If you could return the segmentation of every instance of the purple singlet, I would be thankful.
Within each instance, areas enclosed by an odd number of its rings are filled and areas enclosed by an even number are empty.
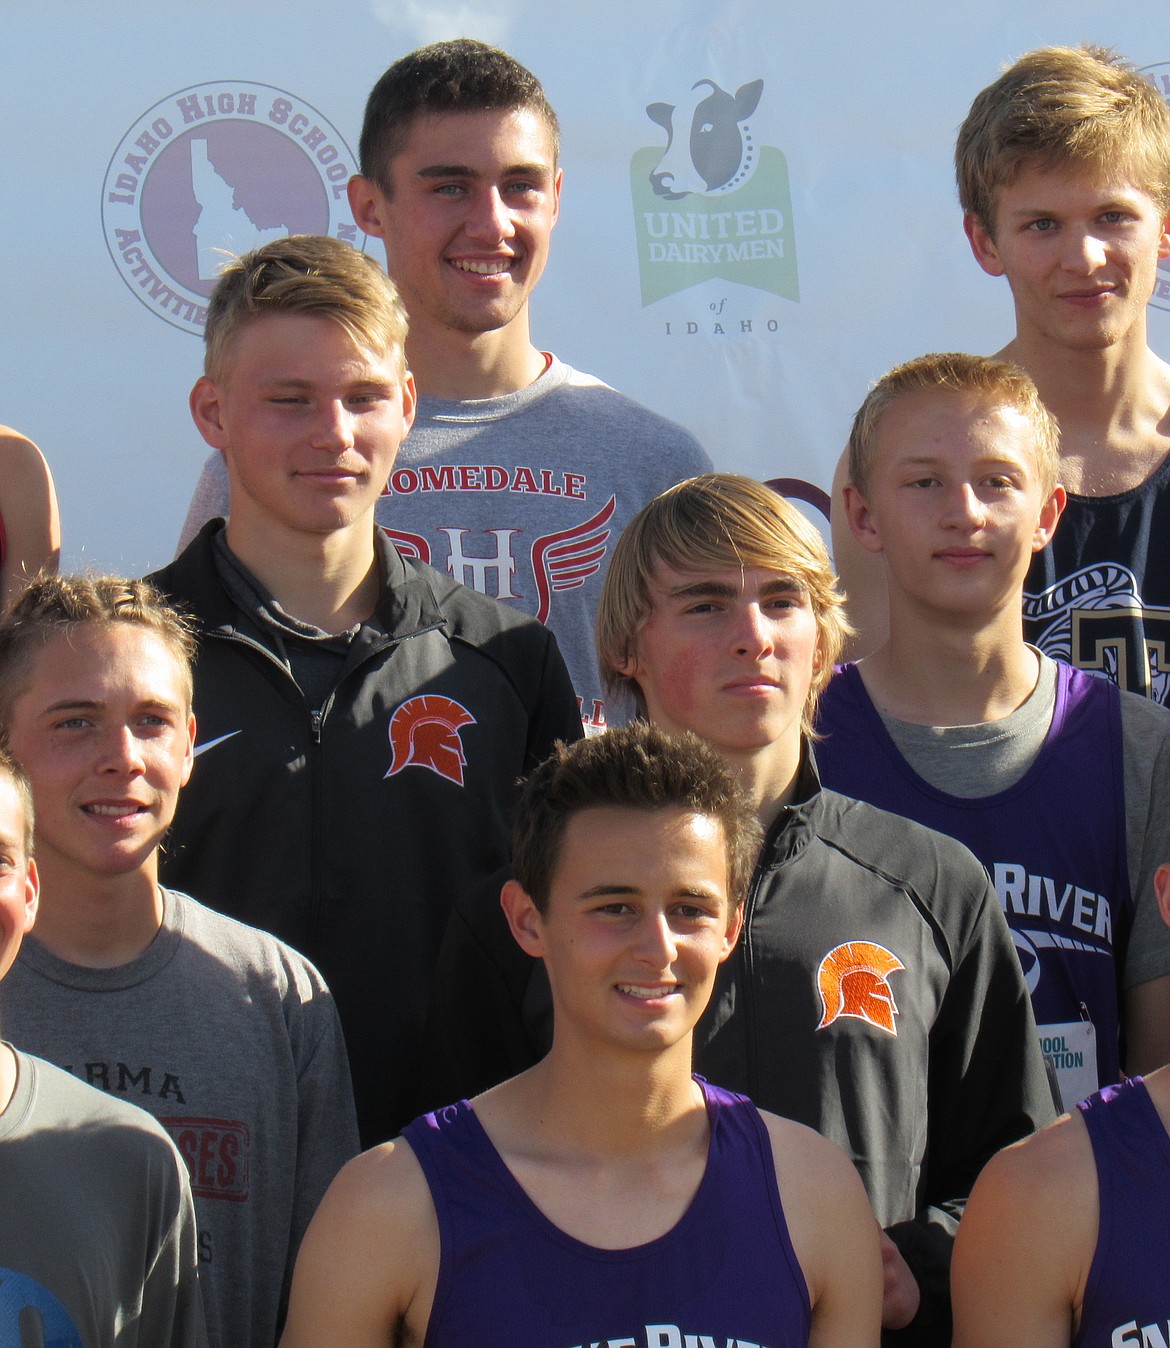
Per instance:
[[[509,1171],[466,1101],[413,1121],[403,1133],[423,1168],[436,1210],[441,1238],[440,1270],[424,1348],[497,1348],[687,1348],[714,1342],[722,1348],[807,1348],[810,1325],[809,1297],[780,1204],[769,1136],[756,1108],[745,1099],[700,1081],[712,1126],[706,1170],[691,1205],[673,1229],[654,1241],[627,1249],[599,1249],[580,1242],[557,1228],[538,1210]]]
[[[1140,1076],[1118,1085],[1104,1089],[1078,1105],[1091,1141],[1097,1173],[1100,1211],[1098,1239],[1085,1290],[1080,1325],[1073,1348],[1143,1348],[1170,1343],[1170,1138]]]
[[[1120,1078],[1118,973],[1134,915],[1127,859],[1120,702],[1117,689],[1107,681],[1058,663],[1055,704],[1050,729],[1036,758],[1018,782],[979,798],[961,798],[937,789],[917,774],[899,751],[868,694],[856,665],[847,664],[834,675],[819,704],[817,727],[824,737],[815,750],[824,785],[948,834],[966,845],[985,866],[995,887],[1023,967],[1045,1053],[1058,1072],[1067,1108],[1097,1086]],[[1089,1022],[1095,1030],[1095,1065],[1087,1043],[1075,1037]],[[1063,1090],[1066,1069],[1078,1089]]]

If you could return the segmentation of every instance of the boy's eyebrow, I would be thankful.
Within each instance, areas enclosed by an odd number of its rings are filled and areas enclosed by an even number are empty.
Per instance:
[[[468,165],[438,163],[422,167],[415,172],[416,177],[422,179],[467,178],[477,180],[486,175]],[[509,166],[502,170],[500,177],[525,176],[551,176],[553,171],[550,165],[539,163],[522,163]]]
[[[43,708],[41,715],[50,715],[70,711],[100,711],[109,704],[98,699],[65,698]],[[181,704],[164,698],[151,697],[143,699],[134,704],[136,708],[171,710],[180,709]]]
[[[728,582],[711,578],[699,578],[677,586],[665,588],[664,593],[670,598],[711,598],[734,599],[742,593],[741,588]],[[765,595],[796,592],[805,593],[805,587],[792,577],[776,576],[763,583],[760,592]]]

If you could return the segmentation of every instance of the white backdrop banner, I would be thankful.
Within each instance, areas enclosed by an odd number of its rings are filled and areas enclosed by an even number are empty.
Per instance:
[[[975,93],[1020,53],[1040,44],[1096,41],[1117,47],[1170,94],[1170,21],[1162,4],[992,0],[964,12],[923,0],[766,3],[761,0],[485,1],[475,4],[387,0],[323,7],[305,0],[212,0],[186,5],[1,0],[3,157],[0,228],[7,264],[0,275],[0,418],[39,442],[56,476],[63,511],[64,565],[141,573],[169,559],[206,451],[188,419],[186,396],[201,367],[201,325],[219,257],[287,232],[326,232],[382,255],[355,227],[345,197],[367,92],[386,65],[420,43],[465,33],[504,46],[540,76],[562,120],[565,187],[550,267],[534,299],[534,340],[694,430],[718,465],[777,483],[823,525],[829,482],[853,412],[873,380],[894,363],[931,349],[997,350],[1012,333],[1007,286],[980,273],[964,241],[950,166],[955,131]],[[1151,342],[1170,357],[1170,270],[1162,272],[1151,307]]]

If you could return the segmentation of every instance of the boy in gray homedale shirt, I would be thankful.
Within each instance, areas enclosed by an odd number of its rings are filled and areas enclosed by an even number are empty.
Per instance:
[[[43,893],[38,937],[27,939],[0,995],[2,1021],[21,1045],[94,1086],[149,1110],[167,1130],[187,1164],[198,1217],[200,1277],[212,1346],[270,1348],[277,1340],[299,1240],[332,1176],[357,1150],[357,1133],[342,1031],[327,987],[310,962],[270,935],[242,925],[157,884],[158,850],[193,762],[190,637],[181,621],[144,582],[56,577],[34,583],[0,626],[0,725],[31,779],[37,810]]]

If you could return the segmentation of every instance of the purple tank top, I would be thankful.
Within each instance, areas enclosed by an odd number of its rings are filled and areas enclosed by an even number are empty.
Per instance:
[[[1056,1026],[1090,1020],[1096,1031],[1097,1085],[1116,1081],[1120,1075],[1119,971],[1134,912],[1127,861],[1120,699],[1117,689],[1107,681],[1058,663],[1054,717],[1042,748],[1022,778],[1007,789],[970,800],[935,789],[912,769],[890,737],[853,663],[839,670],[825,691],[818,710],[816,759],[825,785],[957,838],[977,856],[989,873],[1006,916],[1025,975],[1045,1052],[1059,1072],[1075,1052],[1071,1035],[1066,1044]]]
[[[757,1110],[748,1100],[700,1081],[712,1126],[707,1165],[694,1199],[676,1226],[655,1241],[626,1249],[600,1249],[582,1243],[555,1227],[535,1206],[507,1168],[466,1101],[413,1121],[403,1133],[423,1168],[435,1206],[441,1238],[440,1270],[424,1348],[465,1348],[470,1344],[516,1348],[687,1348],[712,1342],[722,1348],[806,1348],[810,1329],[810,1308],[805,1282],[791,1244],[778,1193],[769,1137]]]
[[[1078,1106],[1089,1134],[1097,1172],[1100,1207],[1098,1240],[1086,1284],[1080,1325],[1073,1348],[1143,1348],[1170,1343],[1170,1138],[1140,1076],[1095,1094]]]

